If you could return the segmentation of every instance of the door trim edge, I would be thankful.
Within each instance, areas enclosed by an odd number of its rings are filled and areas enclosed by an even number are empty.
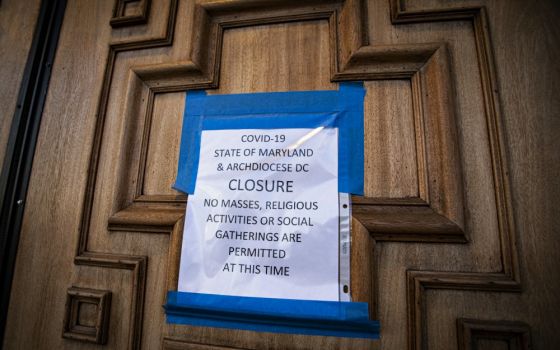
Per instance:
[[[36,144],[53,64],[63,20],[67,0],[42,0],[23,76],[11,125],[0,181],[0,281],[2,288],[0,288],[0,348],[3,347],[12,282],[26,198],[32,167]]]

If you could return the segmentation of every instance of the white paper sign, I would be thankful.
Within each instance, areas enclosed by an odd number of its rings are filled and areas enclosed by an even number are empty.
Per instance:
[[[240,296],[339,301],[339,263],[338,246],[339,222],[338,199],[338,130],[334,128],[316,128],[318,129],[226,130],[202,131],[199,166],[194,195],[189,196],[183,238],[178,291]]]

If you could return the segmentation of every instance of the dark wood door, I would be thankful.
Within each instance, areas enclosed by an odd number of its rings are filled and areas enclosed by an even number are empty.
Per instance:
[[[558,4],[509,1],[380,0],[280,1],[77,0],[68,1],[44,109],[26,201],[4,342],[5,349],[90,349],[105,346],[112,349],[367,349],[503,349],[555,348],[560,342],[555,312],[559,310],[558,211],[553,201],[559,197],[559,46]],[[365,81],[365,197],[353,197],[352,299],[369,303],[373,317],[382,321],[380,341],[262,333],[166,324],[163,307],[166,291],[176,288],[186,196],[171,189],[176,173],[185,91],[204,88],[211,94],[252,92],[337,89],[339,81]],[[1,18],[20,15],[22,10],[9,5],[17,1],[3,0],[0,9]],[[3,103],[13,102],[14,95],[2,94]]]

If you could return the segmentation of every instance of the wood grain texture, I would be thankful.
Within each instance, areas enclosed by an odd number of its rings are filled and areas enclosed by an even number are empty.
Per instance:
[[[422,349],[452,349],[458,347],[457,318],[515,321],[530,325],[535,348],[556,348],[560,342],[552,310],[559,309],[557,242],[553,228],[560,225],[554,200],[559,195],[558,114],[558,32],[552,4],[539,4],[476,2],[414,1],[233,1],[177,2],[165,0],[155,2],[147,25],[113,29],[106,25],[116,2],[73,2],[69,8],[38,146],[23,228],[5,347],[10,348],[84,348],[88,345],[60,338],[60,322],[63,318],[66,289],[72,285],[112,291],[115,295],[107,348],[147,348],[334,349],[351,348]],[[373,341],[273,334],[165,324],[162,307],[166,291],[175,287],[186,197],[169,191],[177,142],[177,116],[166,117],[183,109],[184,90],[204,88],[220,93],[336,88],[336,81],[366,79],[367,166],[383,173],[367,173],[367,197],[353,197],[352,297],[370,303],[372,315],[382,322],[382,340]],[[505,345],[501,339],[478,346]],[[46,261],[59,269],[45,269]],[[82,30],[79,41],[72,33]],[[25,322],[33,314],[37,322]]]
[[[139,43],[152,41],[157,38],[164,38],[169,32],[169,25],[174,23],[174,19],[169,23],[169,14],[178,3],[176,0],[159,0],[155,2],[152,0],[144,0],[132,1],[124,0],[125,5],[124,19],[118,19],[117,21],[123,22],[122,25],[111,26],[111,34],[110,45],[117,45],[119,44],[136,46]],[[113,6],[118,5],[119,0],[110,0]],[[110,24],[113,15],[107,19]],[[117,18],[122,17],[117,14]]]
[[[97,344],[106,344],[108,336],[111,304],[111,292],[100,290],[71,287],[67,292],[67,298],[63,332],[62,336],[65,338],[90,342]],[[90,310],[90,314],[85,316],[86,310]]]
[[[415,135],[416,147],[419,151],[417,168],[421,179],[419,183],[420,205],[414,203],[411,207],[409,198],[402,201],[392,200],[389,206],[384,200],[355,201],[355,215],[378,239],[408,241],[465,242],[464,232],[461,227],[463,218],[461,178],[453,115],[453,102],[448,93],[450,85],[447,50],[444,44],[412,45],[387,50],[394,53],[386,57],[383,49],[358,51],[349,69],[335,74],[333,79],[372,79],[408,77],[412,79],[415,131],[419,133],[428,131],[428,135]],[[206,38],[193,37],[193,60],[173,66],[163,65],[132,68],[143,84],[130,84],[127,101],[136,101],[145,94],[137,89],[148,90],[145,125],[149,125],[153,107],[153,94],[177,91],[205,86],[213,87],[220,68],[225,29],[296,20],[328,19],[330,38],[339,42],[338,32],[332,29],[335,12],[329,7],[308,7],[301,5],[292,5],[297,11],[286,12],[286,5],[264,8],[265,3],[256,2],[250,6],[246,3],[231,2],[227,4],[210,3],[195,8],[197,22],[193,26],[210,35]],[[109,227],[115,230],[130,231],[159,232],[149,220],[145,228],[139,227],[133,216],[124,213],[132,213],[128,208],[109,219]],[[369,60],[391,63],[380,71],[370,71],[371,66],[363,63]],[[416,64],[405,71],[393,63],[399,60]],[[168,207],[169,212],[175,211],[175,197],[170,196],[158,205],[170,200],[173,206]],[[142,140],[142,150],[146,149],[146,140],[149,133],[145,131]],[[362,9],[362,3],[349,3],[344,5]],[[428,90],[437,98],[427,98],[422,91]],[[331,55],[331,60],[338,62],[339,54]],[[353,12],[346,7],[343,17]],[[267,11],[254,12],[256,8]],[[134,108],[139,102],[129,104]],[[139,175],[144,174],[140,165]],[[156,210],[166,210],[162,208],[152,207]],[[245,84],[245,79],[237,79]]]
[[[369,310],[371,319],[378,319],[377,297],[376,272],[374,257],[375,245],[375,241],[366,228],[357,220],[353,218],[351,230],[352,239],[351,244],[351,257],[350,280],[351,282],[350,289],[352,301],[363,302],[367,302],[369,306]]]
[[[151,0],[116,0],[112,18],[110,20],[110,25],[114,28],[143,24],[147,23]],[[133,10],[129,9],[133,7],[135,8]]]
[[[242,348],[229,347],[221,346],[217,346],[205,344],[194,343],[182,341],[181,339],[163,338],[161,349],[166,350],[235,350],[239,350]]]
[[[174,94],[158,94],[155,98],[151,122],[152,126],[148,138],[148,146],[146,154],[146,162],[143,170],[144,176],[142,184],[141,195],[177,195],[181,194],[170,187],[174,184],[177,173],[177,167],[179,155],[179,149],[182,126],[182,121],[184,101],[184,94],[180,93]]]
[[[496,349],[499,345],[494,343],[499,342],[507,349],[514,350],[528,350],[532,348],[531,344],[530,329],[527,324],[520,322],[497,321],[479,320],[461,318],[457,320],[458,336],[458,350],[483,349]]]
[[[492,166],[502,245],[503,274],[486,274],[431,272],[408,271],[409,336],[411,348],[420,348],[422,343],[421,325],[422,321],[422,294],[425,288],[441,288],[485,290],[520,291],[519,270],[513,227],[513,221],[510,204],[508,178],[506,174],[505,157],[501,124],[500,107],[497,102],[495,67],[489,40],[486,10],[484,7],[456,8],[416,11],[407,11],[400,1],[392,1],[392,22],[403,24],[417,22],[464,19],[473,20],[482,85],[489,136],[489,144],[493,162]]]
[[[39,11],[40,1],[31,1],[23,2],[15,0],[3,0],[0,9],[0,63],[0,75],[2,78],[2,84],[0,84],[0,104],[3,106],[0,112],[0,165],[4,164],[4,158],[8,140],[12,118],[15,110],[18,104],[17,96],[22,79]]]
[[[410,80],[378,80],[365,83],[366,95],[364,103],[364,140],[366,152],[373,152],[364,154],[364,170],[366,175],[364,179],[364,197],[393,198],[420,198],[420,188],[425,186],[426,179],[418,168],[417,155],[425,153],[416,151],[416,135],[423,136],[423,129],[416,132],[411,92]]]
[[[129,300],[131,304],[129,311],[131,320],[128,335],[128,347],[134,348],[139,346],[141,339],[141,332],[144,301],[146,262],[147,260],[145,256],[132,256],[106,253],[100,254],[85,252],[85,247],[80,243],[78,246],[78,255],[75,260],[76,265],[91,266],[98,266],[107,268],[124,269],[132,271],[132,279],[131,286],[132,292]],[[37,343],[42,340],[38,338],[24,338],[13,336],[6,336],[11,345],[20,343],[20,345],[12,345],[17,347],[43,347],[57,348],[61,346],[55,346],[51,344],[58,342],[55,338],[50,338],[48,343]],[[81,22],[86,26],[81,29],[91,31],[84,33],[87,35],[94,32],[93,38],[99,37],[103,32],[97,31],[97,28],[105,28],[101,23],[95,24],[95,20],[99,20],[103,17],[106,22],[107,16],[95,17],[96,11],[101,12],[108,9],[108,7],[103,8],[100,6],[93,9],[93,16],[86,17],[90,22]],[[94,80],[88,85],[86,81],[80,82],[81,86],[89,88],[96,83],[107,84],[108,80],[102,81],[102,77],[110,77],[112,73],[112,65],[107,65],[104,75],[92,70],[96,65],[92,63],[91,65],[92,71],[85,71],[91,74],[86,77]],[[108,57],[108,61],[112,63],[117,52],[124,50],[132,50],[136,48],[143,47],[133,40],[128,42],[116,42],[112,47],[103,46],[109,48]],[[163,46],[168,45],[172,38],[172,31],[170,30],[162,37],[155,37],[149,40],[141,40],[142,45],[149,47]],[[166,22],[168,28],[174,28],[174,23],[176,11],[176,1],[174,6],[169,6],[169,15]],[[87,5],[83,3],[73,3],[71,7],[67,8],[67,13],[83,13]],[[74,53],[73,49],[74,44],[69,40],[61,39],[60,47],[72,46],[72,50],[63,51],[72,59]],[[91,35],[88,42],[90,52],[97,52],[97,55],[104,53],[107,54],[107,50],[96,50],[96,44]],[[57,94],[64,94],[65,89],[58,87],[55,82],[52,94],[56,96],[51,98],[56,100]],[[107,101],[107,91],[99,95],[101,110]],[[73,28],[79,28],[77,22],[73,23],[69,21],[70,33],[68,30],[64,31],[62,35],[69,35]],[[75,114],[84,114],[84,112],[79,112],[67,110],[61,112],[67,117],[71,117]],[[42,133],[48,133],[61,128],[51,125],[56,129],[42,128]],[[67,84],[64,74],[59,73],[59,83]],[[42,297],[35,297],[34,301],[35,305],[44,301]],[[92,58],[93,62],[103,62],[103,60],[93,55]],[[64,163],[63,161],[56,161],[50,164],[55,167]],[[75,127],[74,132],[78,130],[82,132],[86,130],[83,126]],[[72,149],[83,151],[84,149],[80,147],[66,145]],[[74,70],[65,74],[74,74],[74,79],[80,75]],[[61,211],[65,217],[71,211],[67,208]],[[66,191],[76,186],[76,184],[64,185],[68,186]],[[65,130],[71,132],[72,128],[67,127],[70,124],[65,124]],[[85,19],[75,16],[74,21],[84,20]],[[49,114],[48,105],[45,111],[45,115]],[[64,159],[65,154],[55,154],[59,156]],[[12,329],[10,324],[7,331],[9,333]],[[16,300],[14,303],[18,304],[17,297],[11,297]],[[59,69],[64,70],[65,66],[60,66]],[[75,104],[76,107],[83,107],[79,104]],[[84,255],[79,252],[83,248]],[[34,222],[41,222],[35,218]],[[74,181],[79,181],[79,178],[75,178]],[[47,305],[52,305],[50,300]],[[54,104],[50,108],[56,108]],[[34,346],[28,343],[33,342]],[[83,108],[90,107],[84,105]],[[18,267],[16,264],[16,274]],[[36,283],[38,278],[34,278]],[[92,10],[88,9],[85,13]],[[73,59],[79,59],[77,56]],[[67,257],[67,255],[60,255],[62,256]],[[47,149],[46,145],[43,149]],[[57,224],[61,224],[60,220]],[[27,230],[23,227],[23,231]],[[45,249],[44,253],[48,253]],[[107,36],[110,33],[106,32]],[[78,142],[78,139],[73,140]],[[44,176],[39,177],[44,179]],[[34,210],[30,209],[31,213]],[[55,230],[61,233],[58,229]],[[64,137],[61,141],[65,140]]]
[[[368,228],[379,239],[396,239],[402,241],[466,242],[463,229],[462,184],[452,96],[448,93],[452,85],[449,75],[447,47],[440,43],[431,44],[369,47],[357,47],[348,58],[348,63],[342,64],[343,54],[332,49],[338,47],[349,31],[363,33],[357,43],[367,42],[368,38],[363,27],[366,23],[363,13],[367,8],[365,2],[323,3],[319,6],[314,3],[276,3],[272,7],[268,1],[242,2],[233,1],[225,3],[213,2],[199,4],[195,7],[195,19],[191,53],[192,59],[175,65],[167,64],[132,68],[144,85],[133,84],[129,88],[127,101],[133,101],[142,95],[141,89],[147,90],[148,100],[145,125],[149,125],[152,112],[153,94],[205,87],[216,87],[222,61],[224,32],[236,28],[274,23],[316,19],[328,20],[329,26],[331,74],[333,80],[411,78],[411,93],[414,115],[419,196],[425,206],[409,205],[410,199],[405,197],[399,207],[395,198],[389,198],[391,205],[386,205],[385,198],[356,202],[357,207],[367,202],[367,207],[357,208],[362,222],[370,224]],[[265,59],[261,52],[257,52],[267,70],[278,65]],[[375,210],[378,224],[370,225],[371,210]],[[354,15],[358,19],[343,27],[337,22],[345,22]],[[395,210],[408,216],[405,220],[398,219]],[[240,70],[228,80],[232,81],[244,72]],[[142,143],[144,151],[147,135],[145,131]],[[132,109],[140,103],[131,103]],[[267,57],[284,57],[271,54]],[[287,79],[277,79],[280,84]],[[244,45],[257,43],[248,41]],[[143,172],[141,162],[140,177]],[[274,89],[273,85],[265,89]],[[431,95],[424,92],[429,89]]]
[[[330,52],[329,23],[325,20],[296,22],[289,25],[264,25],[255,30],[251,27],[237,28],[225,31],[221,50],[220,75],[220,83],[218,88],[208,92],[211,94],[246,93],[256,91],[268,92],[279,91],[310,90],[336,90],[338,86],[330,81],[330,63],[328,59]],[[274,81],[266,81],[260,77],[269,75],[274,76]],[[258,65],[250,63],[258,60],[263,63]],[[309,61],[314,64],[304,64]]]

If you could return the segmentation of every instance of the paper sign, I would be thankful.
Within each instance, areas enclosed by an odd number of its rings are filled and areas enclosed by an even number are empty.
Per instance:
[[[178,290],[188,292],[240,296],[292,299],[339,301],[339,250],[338,169],[338,128],[210,130],[201,131],[200,155],[194,195],[189,195],[183,238]]]

